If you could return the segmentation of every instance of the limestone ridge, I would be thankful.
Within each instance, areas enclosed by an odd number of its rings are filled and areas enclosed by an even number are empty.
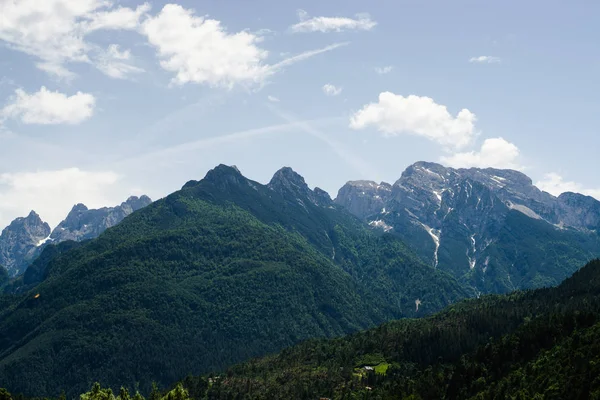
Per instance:
[[[47,223],[43,222],[38,214],[31,210],[28,216],[15,219],[10,225],[3,230],[0,236],[0,264],[8,271],[9,275],[13,276],[21,273],[37,254],[37,248],[47,239],[50,234],[50,227]]]
[[[600,227],[600,202],[590,197],[574,193],[566,193],[556,197],[535,187],[529,177],[519,171],[488,168],[452,169],[435,163],[417,162],[407,168],[393,185],[364,181],[349,182],[340,189],[334,201],[374,227],[393,232],[400,236],[434,267],[443,269],[485,291],[502,292],[518,288],[537,287],[560,282],[579,265],[600,254],[600,242],[597,232]],[[566,246],[559,256],[555,252],[554,245]],[[543,265],[544,271],[537,271]]]
[[[126,201],[115,207],[105,207],[98,209],[88,209],[85,205],[81,204],[75,205],[67,216],[52,232],[50,239],[52,242],[57,243],[67,240],[81,241],[94,238],[98,236],[107,229],[117,224],[130,214],[150,204],[152,199],[144,195],[140,197],[133,196],[129,197]]]
[[[0,236],[0,265],[5,268],[10,276],[21,275],[25,270],[41,252],[46,245],[52,243],[56,244],[67,240],[80,241],[95,238],[107,229],[119,223],[128,215],[148,205],[152,202],[148,196],[144,195],[140,197],[132,196],[116,207],[105,207],[98,209],[89,209],[83,204],[76,204],[62,222],[53,231],[33,210],[26,218],[17,218],[9,226],[5,228]]]

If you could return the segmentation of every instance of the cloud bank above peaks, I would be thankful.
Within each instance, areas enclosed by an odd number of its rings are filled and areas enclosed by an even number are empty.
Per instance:
[[[15,215],[27,215],[32,208],[54,227],[65,217],[74,204],[83,203],[90,207],[95,208],[117,203],[127,196],[127,190],[117,187],[119,175],[111,171],[90,171],[77,168],[29,172],[0,173],[0,226],[6,226]]]
[[[356,19],[345,17],[310,17],[306,11],[298,9],[297,14],[300,21],[289,28],[290,32],[297,33],[320,32],[324,33],[329,32],[339,32],[353,30],[357,30],[368,31],[374,28],[377,24],[377,22],[373,21],[368,14],[364,13],[356,15]]]
[[[524,168],[518,164],[518,159],[520,155],[520,151],[517,146],[501,137],[486,139],[479,150],[458,153],[448,156],[444,156],[440,158],[441,163],[448,166],[456,168],[469,168],[473,167],[482,168],[492,167],[492,168],[520,170]]]
[[[475,135],[475,127],[476,115],[467,109],[463,109],[454,117],[448,111],[446,106],[438,104],[431,98],[412,95],[406,97],[389,92],[381,92],[377,101],[366,105],[360,110],[354,113],[350,119],[350,128],[357,130],[374,127],[385,136],[395,136],[406,134],[421,136],[444,146],[458,149],[469,145]]]
[[[568,192],[572,192],[579,193],[594,197],[598,200],[600,200],[600,188],[594,189],[589,189],[577,182],[565,180],[560,174],[553,172],[545,174],[543,178],[535,183],[538,188],[555,196],[558,196],[563,193]]]

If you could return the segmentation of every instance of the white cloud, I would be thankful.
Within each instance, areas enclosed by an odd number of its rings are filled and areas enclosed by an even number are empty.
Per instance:
[[[94,96],[90,94],[79,92],[73,95],[69,96],[58,91],[54,92],[48,90],[42,86],[40,91],[30,94],[27,93],[21,89],[17,89],[12,103],[4,107],[0,112],[1,118],[19,118],[24,124],[78,124],[89,118],[93,115],[95,100]]]
[[[274,96],[270,95],[267,96],[267,97],[270,102],[280,102],[280,99]]]
[[[105,74],[113,78],[124,79],[133,74],[144,72],[144,70],[140,68],[130,64],[131,56],[130,50],[126,50],[120,51],[120,47],[115,44],[111,44],[106,51],[99,58],[97,62],[97,68]]]
[[[148,18],[142,25],[142,32],[147,36],[148,40],[157,50],[162,68],[176,74],[173,83],[182,84],[191,82],[229,88],[238,83],[254,84],[263,80],[271,72],[263,62],[269,53],[257,46],[262,38],[246,31],[229,34],[222,26],[220,21],[194,16],[194,12],[174,4],[167,4],[156,16]]]
[[[470,64],[471,63],[498,63],[502,61],[499,57],[491,56],[479,56],[477,57],[473,57],[469,59]]]
[[[4,41],[12,48],[38,58],[37,67],[47,72],[62,78],[73,78],[73,74],[64,64],[76,62],[94,63],[98,46],[86,41],[86,35],[99,29],[130,30],[137,29],[141,16],[151,8],[146,2],[134,10],[125,7],[113,8],[113,3],[106,0],[20,0],[16,1],[2,0],[0,4],[0,40]]]
[[[600,188],[596,189],[587,189],[577,182],[569,181],[565,181],[561,175],[555,172],[551,173],[545,174],[543,179],[535,183],[538,188],[542,190],[557,196],[565,192],[570,192],[581,193],[595,198],[600,200]]]
[[[454,118],[448,111],[446,106],[435,103],[432,98],[413,95],[405,97],[389,92],[381,92],[378,102],[368,104],[351,116],[350,125],[351,129],[363,129],[373,125],[386,136],[395,136],[405,133],[424,137],[445,146],[461,148],[469,144],[474,136],[476,116],[467,109],[462,109]]]
[[[134,30],[138,28],[141,17],[149,11],[150,11],[151,7],[149,3],[145,3],[133,9],[122,7],[108,11],[95,12],[91,15],[89,21],[82,22],[82,25],[86,33],[98,30],[106,30],[110,29],[115,30]],[[105,4],[109,4],[111,3],[103,2]]]
[[[347,45],[349,43],[339,43],[289,57],[273,65],[264,63],[269,53],[258,46],[263,38],[254,33],[243,31],[235,33],[228,33],[218,20],[195,16],[194,11],[175,4],[167,4],[156,16],[148,18],[142,25],[142,33],[147,36],[149,43],[156,48],[162,68],[175,74],[171,83],[181,85],[188,83],[195,83],[230,89],[239,84],[248,87],[262,84],[269,77],[285,67],[325,52]]]
[[[290,27],[290,30],[295,33],[314,32],[339,32],[349,30],[360,30],[369,31],[377,25],[377,22],[373,21],[368,14],[357,14],[355,19],[344,17],[314,17],[310,18],[307,12],[303,10],[298,10],[298,16],[300,21]]]
[[[335,85],[329,84],[325,84],[322,88],[323,92],[328,96],[337,96],[341,94],[343,89],[344,88],[333,86]]]
[[[124,199],[128,194],[114,186],[120,177],[112,171],[87,171],[76,168],[31,172],[4,173],[0,174],[0,227],[6,226],[14,218],[27,215],[32,209],[53,226],[57,225],[67,214],[73,205],[81,202],[93,208],[116,204]]]
[[[466,168],[477,167],[482,168],[491,167],[495,168],[520,170],[522,167],[518,163],[520,152],[517,146],[500,137],[494,138],[486,139],[482,145],[479,151],[474,151],[458,153],[448,156],[441,157],[440,161],[447,166],[457,168]]]
[[[375,72],[381,75],[387,74],[391,72],[393,70],[393,66],[385,66],[383,67],[377,67],[375,68]]]

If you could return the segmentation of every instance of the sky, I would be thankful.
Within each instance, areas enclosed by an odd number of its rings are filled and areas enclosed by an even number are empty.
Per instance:
[[[288,165],[303,176],[311,187],[321,187],[333,197],[346,181],[364,179],[394,183],[408,165],[421,160],[439,162],[447,166],[512,168],[523,171],[542,189],[556,195],[568,190],[599,197],[600,101],[599,2],[578,0],[570,2],[547,0],[489,2],[452,0],[425,1],[403,0],[254,1],[25,0],[0,0],[0,228],[33,209],[55,227],[77,202],[92,208],[118,204],[131,195],[147,194],[155,200],[179,189],[187,180],[198,180],[218,164],[236,165],[246,177],[266,184],[277,169]]]

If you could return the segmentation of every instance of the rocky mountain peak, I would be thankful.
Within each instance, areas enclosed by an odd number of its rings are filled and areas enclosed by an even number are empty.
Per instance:
[[[305,193],[310,190],[303,177],[297,173],[290,167],[283,167],[276,172],[268,184],[269,187],[276,190],[281,190],[283,189],[294,192],[300,192]]]
[[[378,184],[373,181],[360,180],[356,181],[348,181],[338,192],[335,202],[346,207],[353,214],[362,218],[385,211],[385,203],[391,198],[392,192],[392,185],[385,182]]]
[[[144,195],[143,195],[139,197],[135,196],[130,196],[125,202],[121,203],[121,207],[130,207],[132,211],[136,211],[152,203],[152,201],[148,196]]]
[[[296,199],[307,199],[316,205],[322,206],[330,204],[332,201],[328,193],[317,187],[313,192],[309,187],[302,176],[289,167],[283,167],[277,171],[267,185],[268,188],[277,192],[285,196],[291,196]]]
[[[50,238],[55,244],[67,240],[80,241],[97,237],[105,230],[119,223],[128,215],[150,204],[152,200],[147,196],[144,195],[140,197],[134,196],[129,197],[126,201],[117,206],[111,207],[105,207],[98,209],[88,209],[85,205],[81,204],[75,205],[67,216],[51,233]]]
[[[37,248],[50,234],[51,230],[49,225],[43,221],[35,211],[31,211],[27,217],[20,217],[11,222],[11,224],[3,230],[0,236],[0,265],[3,265],[11,276],[21,273],[32,259]]]
[[[212,169],[207,172],[203,180],[204,181],[210,182],[219,187],[223,189],[230,185],[238,185],[247,180],[241,173],[239,169],[235,166],[228,166],[223,164],[219,164],[219,165]],[[194,186],[199,183],[196,181],[191,181],[185,184],[184,188],[191,186]]]

